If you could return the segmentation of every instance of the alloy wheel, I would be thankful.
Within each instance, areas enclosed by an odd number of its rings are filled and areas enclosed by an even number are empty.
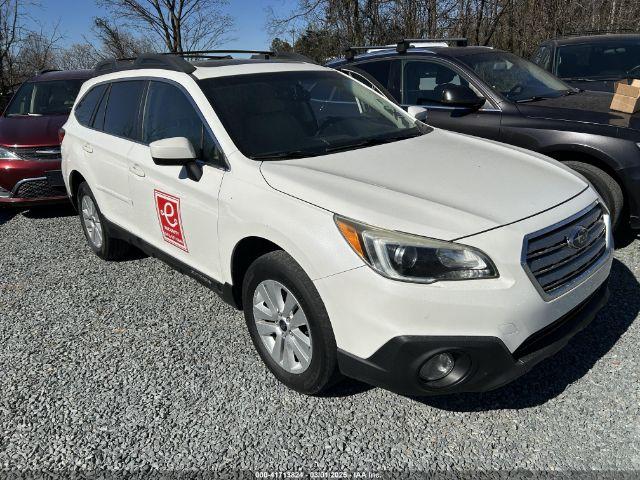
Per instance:
[[[287,287],[274,280],[264,280],[257,286],[253,296],[253,317],[257,331],[267,351],[275,362],[287,372],[297,374],[304,372],[310,366],[312,355],[312,343],[311,334],[307,318],[299,302]]]
[[[82,197],[81,206],[81,212],[83,220],[83,224],[88,238],[91,243],[96,249],[100,249],[102,247],[103,239],[102,227],[99,215],[93,199],[88,194]]]

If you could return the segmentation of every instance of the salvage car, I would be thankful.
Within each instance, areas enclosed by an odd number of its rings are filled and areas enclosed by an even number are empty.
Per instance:
[[[60,170],[60,129],[67,119],[82,83],[93,75],[92,70],[77,70],[75,71],[44,71],[22,84],[12,98],[0,119],[0,206],[25,207],[47,203],[68,202]]]
[[[510,144],[538,152],[562,162],[589,180],[600,194],[611,213],[614,228],[640,228],[640,114],[630,115],[609,110],[613,94],[580,90],[572,87],[530,62],[510,53],[486,47],[468,47],[433,45],[424,40],[404,40],[395,46],[369,47],[350,47],[343,58],[332,61],[327,65],[352,75],[360,81],[367,76],[372,87],[384,92],[405,109],[424,110],[421,119],[434,126]]]
[[[263,53],[263,59],[223,59],[194,61],[201,53],[184,53],[191,61],[173,55],[143,55],[132,61],[107,61],[97,67],[96,76],[85,84],[64,131],[62,168],[67,192],[79,211],[80,223],[90,249],[102,259],[122,258],[131,244],[202,282],[244,313],[249,334],[262,361],[282,383],[302,393],[315,394],[325,391],[342,374],[399,392],[422,395],[491,390],[512,381],[561,348],[594,318],[607,299],[612,247],[609,211],[591,186],[564,165],[534,152],[426,126],[372,90],[336,70]]]

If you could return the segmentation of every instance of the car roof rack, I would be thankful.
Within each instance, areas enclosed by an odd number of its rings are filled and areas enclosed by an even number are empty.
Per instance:
[[[136,69],[163,69],[192,74],[196,69],[198,63],[193,64],[190,60],[233,60],[232,54],[251,54],[250,59],[259,60],[282,60],[299,61],[315,63],[309,57],[293,52],[276,52],[265,50],[221,49],[214,50],[200,50],[175,53],[170,52],[142,54],[136,57],[110,59],[99,62],[93,69],[99,75],[118,71]],[[207,61],[209,67],[213,65]]]
[[[402,54],[406,53],[411,47],[413,42],[428,43],[438,43],[442,42],[453,43],[458,47],[464,47],[468,46],[468,39],[463,37],[457,38],[412,38],[402,39],[396,43],[395,48],[397,53]],[[354,59],[357,52],[360,51],[392,49],[394,45],[379,45],[377,46],[353,46],[349,47],[344,50],[346,60],[350,61]]]

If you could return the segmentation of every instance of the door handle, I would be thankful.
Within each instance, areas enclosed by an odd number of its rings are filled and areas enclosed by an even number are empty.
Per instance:
[[[137,164],[134,164],[129,167],[129,171],[135,175],[141,177],[145,177],[145,173],[143,169]]]
[[[84,144],[83,147],[82,147],[85,152],[89,153],[93,153],[93,149],[91,145],[89,144]]]

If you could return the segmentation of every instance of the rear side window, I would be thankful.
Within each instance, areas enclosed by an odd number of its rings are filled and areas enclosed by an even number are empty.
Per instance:
[[[362,63],[357,65],[358,68],[368,73],[390,92],[397,100],[400,100],[400,62],[397,60],[381,60]]]
[[[149,85],[144,115],[142,138],[143,143],[148,144],[154,141],[174,137],[185,137],[190,140],[199,157],[202,161],[219,165],[225,165],[212,137],[198,112],[183,91],[169,83],[152,81]]]
[[[75,116],[79,123],[84,126],[89,126],[94,112],[98,103],[102,97],[108,85],[102,84],[94,87],[81,99],[75,109]]]
[[[146,81],[123,81],[112,83],[104,117],[104,132],[114,135],[135,140],[139,138],[137,126],[138,122],[140,102]]]

